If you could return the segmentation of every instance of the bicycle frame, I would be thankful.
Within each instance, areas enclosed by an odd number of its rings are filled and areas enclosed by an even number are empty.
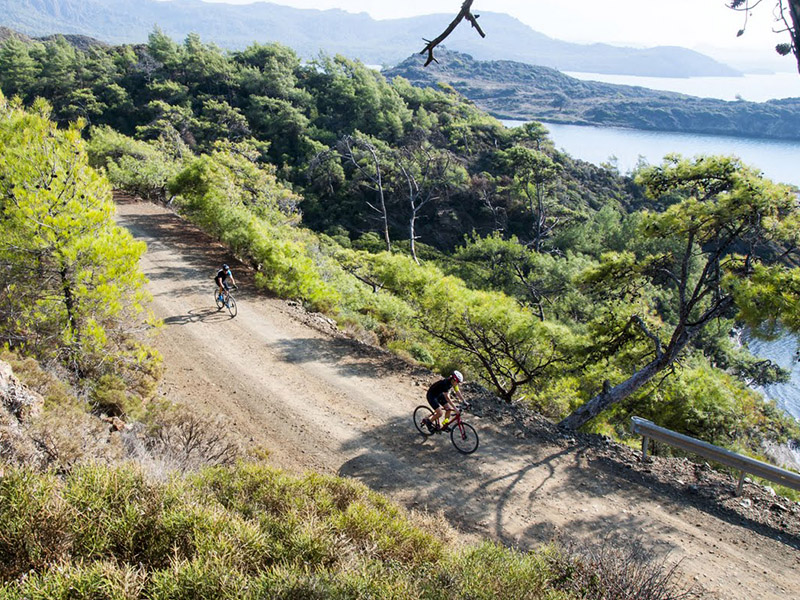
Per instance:
[[[225,306],[230,312],[232,317],[236,316],[237,312],[236,302],[231,289],[223,289],[222,293],[221,300],[219,290],[217,287],[214,294],[217,307],[219,311]]]
[[[464,401],[451,412],[451,418],[444,429],[440,426],[440,419],[432,419],[434,410],[428,405],[420,405],[414,410],[413,417],[415,428],[426,438],[434,434],[445,432],[449,433],[451,442],[461,454],[470,454],[477,449],[479,442],[477,431],[472,425],[462,420],[462,412],[470,406]]]
[[[454,426],[458,427],[461,434],[463,435],[464,429],[461,419],[461,415],[463,411],[464,405],[463,403],[455,407],[455,411],[451,411],[451,415],[450,420],[447,424],[448,429]],[[436,419],[434,422],[437,428],[441,429],[440,419]]]

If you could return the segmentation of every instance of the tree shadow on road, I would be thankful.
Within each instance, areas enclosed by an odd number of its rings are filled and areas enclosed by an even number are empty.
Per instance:
[[[358,479],[371,488],[396,498],[407,507],[442,512],[457,529],[493,538],[505,544],[525,550],[557,538],[608,540],[622,547],[650,531],[663,531],[666,524],[634,511],[650,504],[674,507],[675,514],[689,508],[797,548],[798,538],[778,528],[745,518],[721,504],[707,504],[677,487],[651,478],[635,476],[621,463],[611,470],[607,458],[594,456],[592,447],[583,443],[545,444],[534,438],[517,438],[503,427],[497,427],[486,419],[468,418],[480,434],[481,444],[475,455],[458,454],[445,434],[425,438],[415,430],[409,410],[409,419],[393,419],[378,432],[354,439],[343,448],[345,455],[361,449],[359,454],[340,466],[339,475]],[[653,535],[647,542],[654,553],[664,557],[681,548],[664,535]]]
[[[297,363],[320,362],[335,366],[340,375],[347,377],[381,377],[393,373],[407,373],[411,371],[425,372],[424,370],[384,351],[361,343],[353,339],[343,338],[322,339],[315,338],[295,338],[281,340],[277,345],[283,360],[289,363]]]
[[[588,514],[570,518],[567,533],[560,522],[547,516],[560,508],[553,506],[554,499],[569,495],[573,486],[578,503],[592,500],[595,492],[586,482],[594,477],[591,469],[581,464],[580,447],[538,449],[524,454],[523,444],[508,441],[501,430],[473,420],[481,438],[481,447],[472,455],[462,455],[455,450],[446,434],[424,437],[417,432],[410,418],[394,420],[380,428],[381,441],[390,447],[360,437],[342,448],[347,454],[358,448],[363,451],[340,466],[338,475],[360,480],[370,488],[396,498],[407,507],[442,513],[453,526],[464,532],[494,539],[510,546],[526,550],[570,533],[576,537],[597,537],[624,540],[647,524],[643,519],[630,514],[594,518]],[[514,461],[503,460],[508,453],[517,453]],[[673,547],[662,546],[658,551],[668,553]],[[571,507],[565,506],[564,513],[572,512]],[[398,460],[405,466],[398,468]]]
[[[137,238],[151,238],[151,248],[157,250],[162,246],[168,247],[170,252],[177,253],[188,266],[180,268],[162,268],[148,274],[149,279],[172,279],[198,282],[177,293],[195,293],[207,288],[210,296],[214,287],[213,276],[223,263],[228,263],[234,268],[236,279],[252,283],[252,269],[240,262],[228,249],[205,233],[171,213],[136,215],[132,214],[118,215],[117,220],[120,225],[126,227]]]

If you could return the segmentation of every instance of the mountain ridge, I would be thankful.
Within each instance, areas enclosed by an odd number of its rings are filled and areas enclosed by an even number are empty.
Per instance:
[[[339,9],[298,9],[265,2],[242,5],[202,2],[198,0],[173,0],[166,2],[151,0],[0,0],[0,26],[6,26],[32,37],[61,33],[93,37],[108,43],[136,43],[145,41],[156,25],[172,38],[182,39],[192,32],[225,48],[241,49],[255,42],[277,42],[292,47],[303,58],[312,58],[322,51],[358,59],[367,64],[391,65],[399,63],[412,51],[423,46],[422,38],[430,38],[444,29],[453,16],[443,14],[388,20],[375,20],[365,13],[349,13]],[[506,14],[486,12],[480,18],[488,37],[480,38],[469,27],[458,27],[447,40],[452,49],[468,53],[480,60],[513,60],[571,71],[671,77],[741,75],[738,71],[707,56],[686,48],[660,47],[640,49],[600,44],[583,45],[552,39]]]

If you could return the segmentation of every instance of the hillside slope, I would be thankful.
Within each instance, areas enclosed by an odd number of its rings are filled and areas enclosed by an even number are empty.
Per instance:
[[[443,49],[437,53],[437,62],[423,68],[424,58],[414,54],[395,67],[382,72],[388,79],[399,75],[419,86],[428,87],[443,83],[449,84],[482,109],[500,119],[538,120],[556,123],[613,126],[650,130],[800,140],[800,98],[789,98],[758,103],[745,101],[726,101],[640,87],[581,80],[544,66],[536,66],[513,61],[492,61],[478,60],[467,54]]]
[[[141,266],[149,278],[154,310],[166,323],[157,345],[164,355],[167,374],[159,393],[172,400],[231,419],[243,442],[269,448],[273,464],[296,471],[309,469],[356,478],[406,506],[440,511],[468,537],[488,537],[524,548],[562,536],[586,543],[640,541],[650,552],[679,561],[686,576],[725,599],[788,598],[800,585],[800,506],[770,497],[761,486],[747,486],[747,500],[731,496],[736,483],[683,461],[658,461],[652,465],[640,465],[635,452],[583,436],[563,436],[550,424],[498,404],[475,386],[465,388],[476,408],[469,418],[481,435],[481,446],[473,456],[459,456],[443,435],[422,441],[410,420],[414,407],[423,401],[425,386],[434,380],[433,374],[338,334],[324,317],[307,314],[295,305],[253,293],[252,274],[240,267],[233,268],[240,285],[238,317],[232,319],[213,305],[211,277],[222,260],[235,264],[234,257],[168,211],[153,204],[121,202],[117,220],[149,246]]]
[[[182,39],[192,32],[225,48],[241,49],[255,42],[277,42],[290,46],[306,59],[314,57],[321,51],[359,59],[367,64],[395,64],[423,45],[422,38],[430,39],[444,29],[452,18],[452,14],[429,15],[405,19],[375,20],[365,13],[354,14],[339,10],[302,10],[265,2],[237,5],[186,0],[157,1],[152,0],[0,0],[0,24],[36,37],[55,33],[88,35],[112,43],[143,43],[156,24],[172,38]],[[599,44],[583,45],[551,39],[506,14],[483,12],[480,18],[488,37],[482,40],[466,27],[459,27],[447,41],[451,47],[485,59],[507,59],[551,66],[562,70],[676,77],[701,76],[735,76],[737,71],[707,56],[685,48],[659,47],[640,49]]]

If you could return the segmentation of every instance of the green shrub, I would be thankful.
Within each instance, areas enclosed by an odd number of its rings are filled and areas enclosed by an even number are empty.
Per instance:
[[[447,561],[438,565],[431,573],[430,580],[437,588],[445,590],[448,598],[470,598],[476,600],[492,600],[496,598],[513,598],[517,600],[532,600],[566,598],[566,594],[562,595],[554,591],[550,585],[556,574],[548,560],[551,549],[536,553],[523,553],[505,548],[495,543],[486,542],[453,556]]]
[[[7,586],[5,590],[0,589],[0,598],[7,600],[132,600],[143,597],[146,575],[142,569],[126,565],[120,565],[112,561],[99,561],[83,565],[73,565],[52,569],[42,573],[29,573],[15,590],[13,586]]]
[[[124,381],[118,376],[108,374],[103,376],[95,384],[90,395],[90,400],[95,410],[113,416],[119,416],[136,417],[142,414],[144,408],[141,398],[131,396],[128,392]]]
[[[81,467],[61,478],[12,469],[0,481],[0,599],[63,598],[172,600],[201,598],[242,599],[279,598],[445,600],[509,598],[547,600],[632,597],[659,600],[678,596],[613,596],[620,583],[642,591],[646,575],[670,592],[677,590],[672,566],[625,557],[623,562],[552,547],[524,554],[490,542],[464,548],[454,543],[454,533],[432,518],[409,514],[356,481],[311,473],[299,478],[257,463],[240,463],[233,467],[210,467],[190,477],[151,483],[134,467]]]
[[[40,571],[68,557],[71,540],[68,528],[74,514],[58,493],[60,483],[54,476],[35,474],[31,471],[20,469],[8,469],[0,480],[0,580],[7,581],[30,571]]]
[[[204,156],[191,163],[172,180],[170,191],[181,196],[181,205],[188,218],[198,226],[230,247],[233,252],[246,257],[257,267],[256,284],[282,297],[302,299],[318,310],[332,310],[339,300],[338,294],[323,281],[312,260],[308,243],[311,237],[305,242],[301,239],[303,234],[286,223],[291,222],[272,201],[261,197],[249,200],[258,203],[254,208],[244,202],[245,198],[242,183],[224,162],[232,159],[223,153],[216,152],[213,156]],[[269,197],[270,191],[283,189],[273,176],[263,178],[263,185],[270,187],[261,193]]]

